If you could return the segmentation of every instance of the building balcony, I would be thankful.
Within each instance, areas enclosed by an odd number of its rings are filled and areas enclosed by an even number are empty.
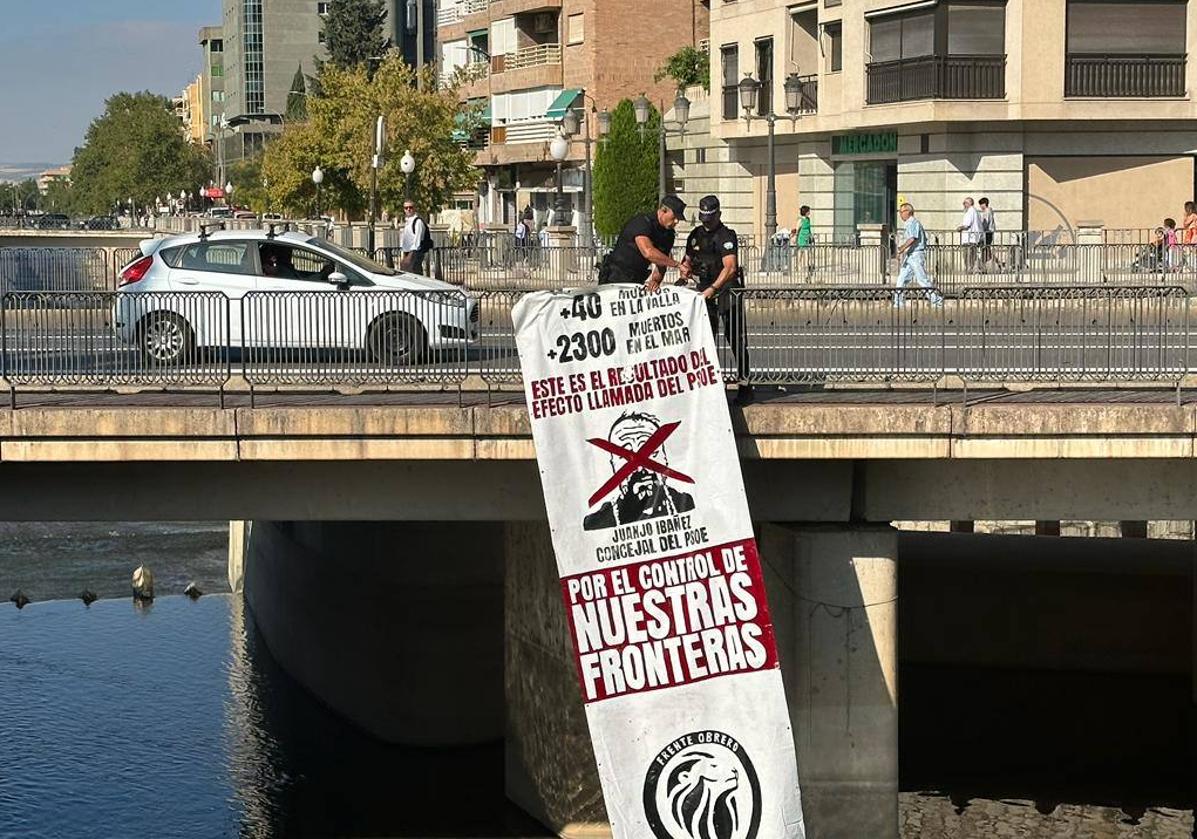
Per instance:
[[[800,84],[799,95],[799,108],[798,113],[804,115],[818,113],[818,75],[807,75],[797,77]]]
[[[1065,97],[1124,98],[1181,97],[1185,95],[1186,55],[1068,54],[1066,58],[1065,79]]]
[[[490,74],[490,64],[486,61],[474,61],[441,74],[442,82],[447,85],[459,85],[463,87],[467,87],[479,81],[484,81]]]
[[[438,27],[450,26],[474,14],[487,13],[489,6],[488,0],[459,0],[452,5],[444,5],[439,8],[437,16],[437,23]]]
[[[526,120],[512,121],[503,126],[492,127],[491,142],[500,142],[510,144],[543,143],[551,141],[558,133],[559,127],[557,122],[546,118],[536,118]],[[496,128],[500,133],[496,137]]]
[[[1005,69],[1006,59],[1005,55],[943,56],[934,55],[867,64],[867,104],[879,104],[931,99],[1005,99]]]
[[[502,71],[510,71],[552,64],[560,64],[562,56],[560,43],[548,43],[524,48],[500,57],[504,59]]]

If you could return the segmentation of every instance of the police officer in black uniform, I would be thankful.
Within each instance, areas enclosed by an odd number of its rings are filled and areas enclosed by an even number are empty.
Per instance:
[[[655,212],[635,215],[624,226],[611,253],[604,258],[599,271],[599,284],[618,283],[644,284],[649,291],[656,291],[660,284],[666,268],[680,268],[681,264],[670,256],[676,237],[675,228],[679,220],[684,220],[685,203],[675,195],[666,195]]]
[[[741,298],[732,294],[732,288],[743,288],[743,274],[738,262],[738,241],[736,233],[722,223],[719,199],[712,194],[701,199],[698,213],[700,225],[689,234],[681,271],[682,277],[695,279],[697,289],[706,300],[712,331],[717,336],[720,322],[735,356],[739,383],[736,401],[740,405],[750,403],[754,397],[750,376],[747,334]]]

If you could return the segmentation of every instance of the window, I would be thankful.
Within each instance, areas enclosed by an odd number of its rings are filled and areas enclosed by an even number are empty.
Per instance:
[[[723,95],[722,114],[724,120],[732,120],[738,117],[739,101],[738,84],[739,78],[738,45],[721,46],[722,91]]]
[[[1179,0],[1175,2],[1081,2],[1070,0],[1067,9],[1067,52],[1074,54],[1095,54],[1182,55],[1185,51],[1186,3]]]
[[[210,67],[210,76],[214,78],[220,78],[224,76],[223,69],[223,61],[213,61]]]
[[[303,248],[287,246],[271,242],[264,242],[259,245],[259,252],[262,276],[279,279],[309,282],[327,283],[328,276],[338,269],[336,263],[328,257]]]
[[[773,42],[771,38],[755,41],[756,63],[756,76],[761,85],[758,100],[757,114],[764,115],[772,113],[773,78]]]
[[[209,43],[209,51],[212,53],[223,53],[223,39],[212,39]]]
[[[828,41],[827,60],[829,72],[838,72],[842,70],[842,23],[838,22],[827,24],[826,31]]]
[[[572,44],[581,44],[584,40],[584,14],[570,14],[567,19],[567,43]]]
[[[885,17],[873,21],[870,26],[870,42],[871,60],[875,63],[930,55],[934,52],[935,15],[933,11],[910,15]]]
[[[329,6],[329,2],[317,2],[317,13],[322,16],[326,16],[328,14]]]
[[[183,250],[175,267],[181,270],[209,271],[230,274],[248,275],[253,273],[251,253],[247,242],[237,242],[221,241],[219,242],[202,242],[189,245]]]
[[[225,91],[212,91],[211,97],[213,102],[220,103],[225,101]]]
[[[1005,53],[1004,40],[1004,9],[1001,5],[985,4],[953,3],[947,9],[947,54],[952,55],[1000,55]]]

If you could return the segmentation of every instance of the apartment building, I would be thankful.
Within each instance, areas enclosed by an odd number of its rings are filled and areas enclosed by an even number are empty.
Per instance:
[[[443,79],[464,79],[460,97],[482,115],[484,127],[476,136],[460,138],[477,149],[476,162],[486,173],[477,195],[462,197],[482,224],[513,224],[518,211],[531,207],[542,220],[555,200],[556,165],[548,148],[567,109],[575,108],[589,119],[590,136],[597,141],[597,112],[644,93],[654,102],[672,102],[676,92],[671,81],[654,82],[654,73],[679,47],[696,44],[707,37],[708,9],[703,0],[658,0],[650,6],[627,0],[442,0],[438,13],[439,61]],[[587,149],[580,130],[565,159],[566,221],[579,222]]]
[[[792,228],[799,204],[811,205],[816,234],[849,236],[861,225],[894,225],[899,202],[912,202],[929,229],[955,229],[964,197],[990,197],[1000,229],[1060,230],[1067,236],[1085,221],[1116,228],[1145,228],[1180,214],[1195,192],[1197,144],[1197,67],[1187,59],[1187,45],[1197,37],[1197,9],[1184,0],[816,0],[786,3],[775,0],[711,0],[711,97],[695,110],[694,131],[677,145],[689,197],[720,190],[740,232],[763,232],[766,121],[746,120],[741,84],[747,74],[762,84],[752,117],[775,111],[778,225]],[[797,108],[792,121],[786,109],[787,80]]]
[[[322,42],[323,18],[330,4],[321,0],[223,0],[222,36],[224,85],[224,111],[229,127],[226,131],[217,126],[217,140],[221,145],[225,164],[238,161],[259,151],[268,137],[281,131],[289,91],[297,68],[310,75],[315,73],[316,61],[327,57]]]
[[[399,50],[408,64],[413,67],[430,65],[435,67],[438,62],[436,47],[437,25],[437,12],[435,0],[386,0],[387,18],[385,29],[394,49]],[[420,38],[421,22],[423,29]]]
[[[199,29],[198,40],[203,56],[199,77],[200,85],[199,95],[204,104],[201,122],[202,135],[199,141],[210,146],[214,143],[216,131],[224,111],[225,94],[224,75],[224,43],[222,26],[209,26]]]

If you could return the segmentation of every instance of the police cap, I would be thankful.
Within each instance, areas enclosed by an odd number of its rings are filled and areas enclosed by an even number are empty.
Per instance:
[[[720,202],[716,195],[707,195],[700,200],[699,205],[699,217],[708,217],[720,211]]]

